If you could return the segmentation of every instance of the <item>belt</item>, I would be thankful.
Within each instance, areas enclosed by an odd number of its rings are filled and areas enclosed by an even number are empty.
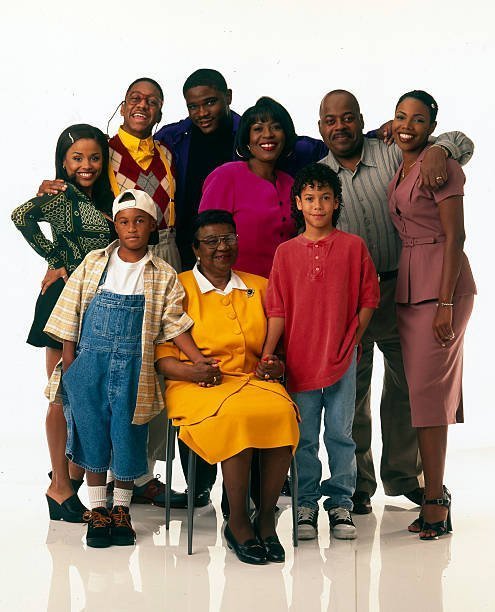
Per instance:
[[[445,236],[438,236],[434,237],[429,237],[407,238],[402,238],[402,242],[403,246],[408,247],[412,247],[418,245],[440,243],[445,241]]]
[[[379,282],[390,280],[397,278],[398,272],[397,268],[396,270],[381,272],[378,274],[378,278]]]

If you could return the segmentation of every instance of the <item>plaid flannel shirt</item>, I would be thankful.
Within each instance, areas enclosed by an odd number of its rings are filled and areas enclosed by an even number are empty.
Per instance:
[[[193,324],[192,319],[183,311],[182,302],[185,294],[173,268],[150,251],[150,258],[146,263],[144,269],[144,291],[145,303],[142,332],[142,361],[135,412],[134,413],[133,424],[144,424],[165,408],[158,378],[154,368],[154,345],[171,340],[189,329]],[[70,277],[45,327],[44,331],[59,342],[64,340],[78,342],[86,309],[95,296],[99,283],[112,252],[119,244],[117,239],[106,248],[90,252]],[[50,402],[60,402],[61,362],[58,363],[47,386],[45,393]]]

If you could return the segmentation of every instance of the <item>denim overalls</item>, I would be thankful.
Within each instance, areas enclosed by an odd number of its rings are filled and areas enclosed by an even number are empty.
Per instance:
[[[133,480],[147,473],[147,447],[148,425],[133,425],[132,421],[136,403],[142,351],[141,341],[144,310],[144,295],[124,295],[108,292],[99,287],[85,314],[75,360],[63,375],[63,384],[68,403],[64,408],[68,425],[66,456],[79,465],[92,472],[104,472],[111,469],[116,479],[123,481]],[[106,276],[106,271],[100,281],[102,285]]]

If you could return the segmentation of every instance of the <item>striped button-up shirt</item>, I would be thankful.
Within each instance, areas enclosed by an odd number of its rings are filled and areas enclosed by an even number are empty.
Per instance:
[[[163,409],[164,405],[159,381],[154,368],[154,345],[171,340],[189,329],[193,324],[192,319],[183,311],[182,304],[185,293],[172,267],[152,253],[150,248],[150,257],[144,267],[144,294],[145,302],[142,333],[142,364],[139,378],[137,398],[133,421],[134,425],[146,423]],[[48,321],[44,331],[57,340],[79,342],[83,319],[88,306],[95,295],[112,251],[120,244],[116,240],[106,248],[90,252],[69,279]],[[46,394],[49,401],[60,401],[59,390],[61,375],[61,362],[55,369],[47,387]]]
[[[361,158],[354,171],[342,167],[331,152],[321,160],[338,174],[342,184],[343,205],[338,224],[340,230],[359,235],[365,242],[378,272],[392,271],[397,269],[401,246],[401,241],[392,223],[388,210],[387,192],[388,186],[402,161],[401,150],[395,145],[387,146],[382,140],[364,138]],[[474,147],[472,141],[460,132],[451,132],[437,136],[435,142],[448,150],[452,158],[464,165],[470,158]]]

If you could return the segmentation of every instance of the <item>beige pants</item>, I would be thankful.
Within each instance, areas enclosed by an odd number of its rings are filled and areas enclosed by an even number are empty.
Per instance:
[[[182,269],[179,253],[176,243],[175,236],[175,228],[166,228],[168,229],[159,230],[159,240],[158,244],[152,246],[153,253],[164,260],[170,265],[179,273]]]

